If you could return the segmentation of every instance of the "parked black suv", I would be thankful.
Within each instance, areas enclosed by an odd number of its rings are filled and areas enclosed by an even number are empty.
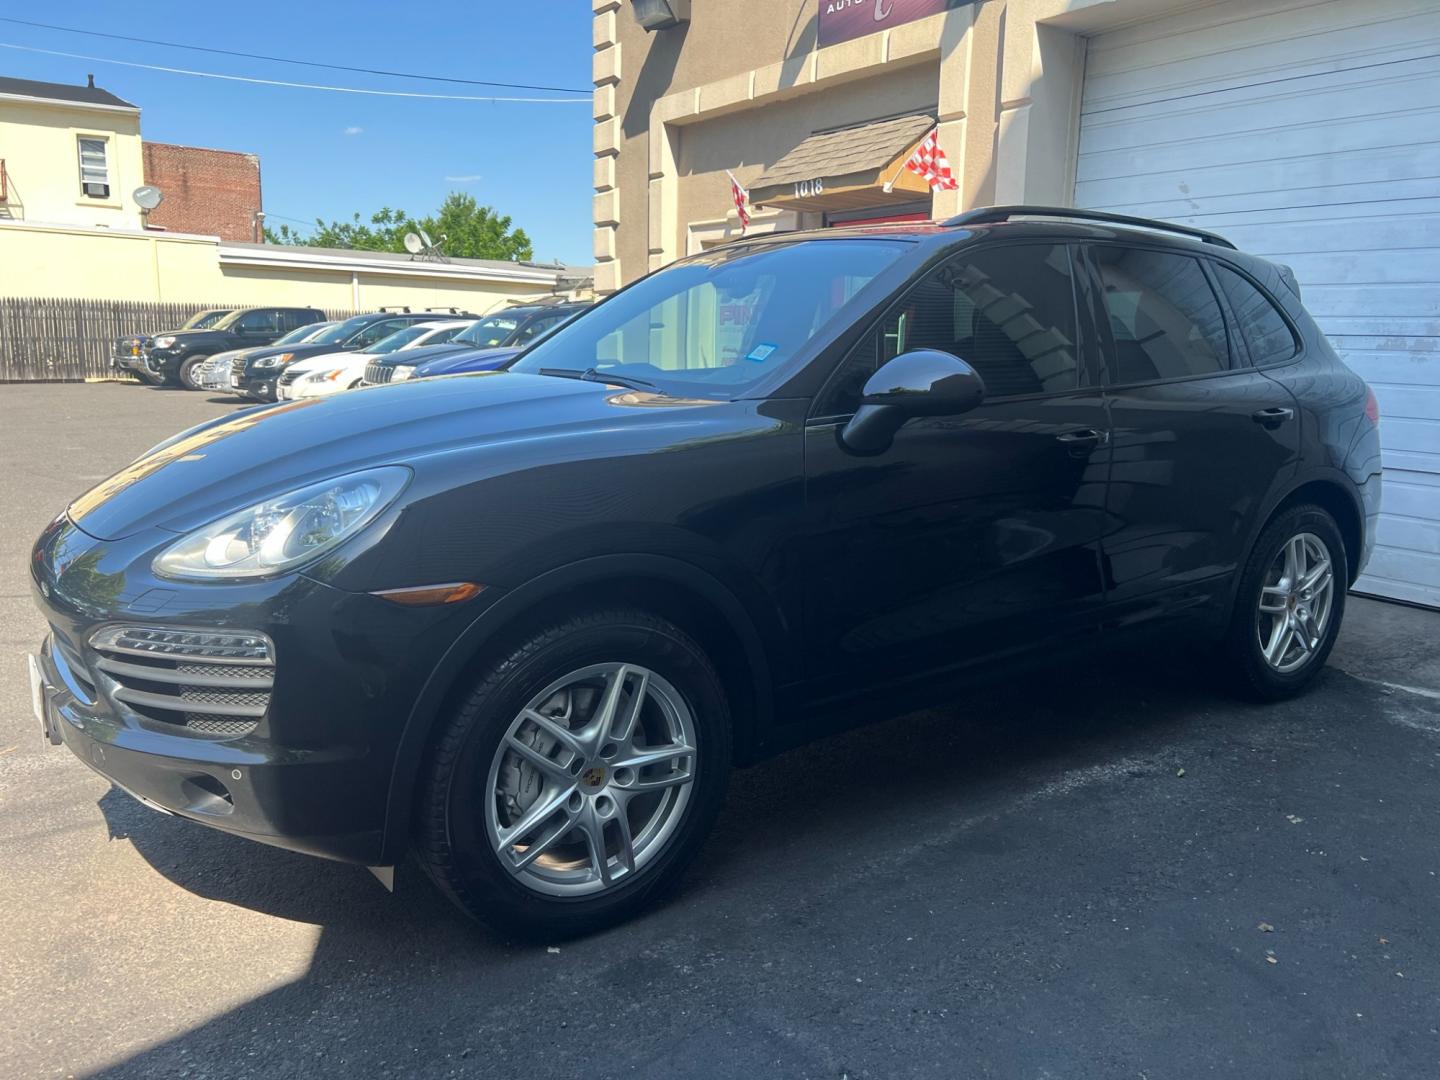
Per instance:
[[[270,343],[304,325],[325,321],[326,315],[317,309],[305,307],[257,307],[234,310],[205,329],[183,329],[159,334],[150,339],[144,351],[147,370],[153,381],[199,389],[196,378],[200,365],[214,353]]]
[[[154,384],[160,381],[150,370],[146,364],[146,351],[153,341],[155,335],[142,334],[120,336],[115,342],[111,358],[112,369],[132,372],[143,381]],[[234,308],[207,308],[196,312],[179,328],[185,331],[207,329],[232,312]]]
[[[71,504],[40,536],[30,562],[37,601],[52,628],[32,673],[47,735],[151,805],[269,843],[385,868],[412,849],[441,888],[466,911],[502,926],[560,936],[633,914],[677,879],[714,821],[731,770],[862,715],[873,719],[1099,642],[1118,647],[1169,629],[1218,644],[1217,671],[1262,700],[1299,693],[1321,670],[1339,629],[1348,587],[1369,557],[1381,491],[1376,399],[1324,341],[1288,272],[1201,231],[1082,211],[1012,208],[969,212],[943,225],[858,228],[752,238],[675,263],[596,305],[499,372],[407,382],[219,418],[168,440]]]
[[[266,350],[252,350],[233,361],[230,383],[233,392],[261,401],[275,402],[277,381],[287,367],[297,361],[330,353],[355,351],[366,347],[415,322],[434,321],[438,318],[472,318],[477,317],[447,308],[443,317],[434,308],[421,313],[407,310],[387,310],[355,316],[340,323],[302,345]]]
[[[587,302],[516,306],[478,319],[476,323],[441,345],[427,346],[377,357],[366,365],[363,385],[375,385],[393,381],[397,367],[410,370],[400,372],[405,378],[419,365],[443,355],[474,352],[478,350],[510,346],[523,347],[591,304]]]

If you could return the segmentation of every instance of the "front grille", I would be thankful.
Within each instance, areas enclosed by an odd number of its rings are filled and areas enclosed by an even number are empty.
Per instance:
[[[117,339],[114,345],[112,355],[120,359],[134,359],[144,356],[145,339],[134,336],[128,336]]]
[[[365,368],[364,381],[369,384],[382,384],[390,382],[394,371],[393,366],[371,361]]]
[[[231,373],[238,375],[243,375],[245,371],[246,362],[244,357],[236,357],[231,362]]]
[[[253,733],[268,709],[275,671],[274,645],[264,634],[129,626],[107,628],[91,636],[90,643],[98,657],[94,666],[105,678],[104,689],[110,700],[144,721],[170,731],[179,726],[190,734],[231,739]]]
[[[278,385],[285,386],[291,385],[299,379],[305,372],[297,370],[283,372],[278,381]]]

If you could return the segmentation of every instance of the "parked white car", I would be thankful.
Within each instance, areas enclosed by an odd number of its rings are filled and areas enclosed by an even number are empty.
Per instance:
[[[361,351],[342,351],[308,358],[285,370],[277,382],[276,391],[279,401],[330,395],[358,386],[362,381],[366,366],[375,356],[447,342],[473,324],[475,319],[416,323],[399,330]]]
[[[230,350],[215,354],[202,364],[197,374],[198,389],[231,393],[230,376],[232,361],[241,354],[252,351],[252,346],[242,349]],[[339,323],[332,321],[310,324],[297,328],[271,344],[260,348],[271,348],[275,346],[298,344],[309,341],[320,333]]]

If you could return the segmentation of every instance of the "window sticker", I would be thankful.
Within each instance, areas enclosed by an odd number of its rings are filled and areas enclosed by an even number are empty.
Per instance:
[[[763,343],[758,345],[754,348],[746,355],[745,359],[755,362],[763,362],[779,349],[777,345],[767,343]]]

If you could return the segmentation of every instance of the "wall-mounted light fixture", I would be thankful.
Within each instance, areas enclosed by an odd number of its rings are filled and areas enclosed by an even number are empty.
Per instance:
[[[690,0],[632,0],[634,15],[637,22],[647,32],[668,29],[689,21],[691,4]]]

